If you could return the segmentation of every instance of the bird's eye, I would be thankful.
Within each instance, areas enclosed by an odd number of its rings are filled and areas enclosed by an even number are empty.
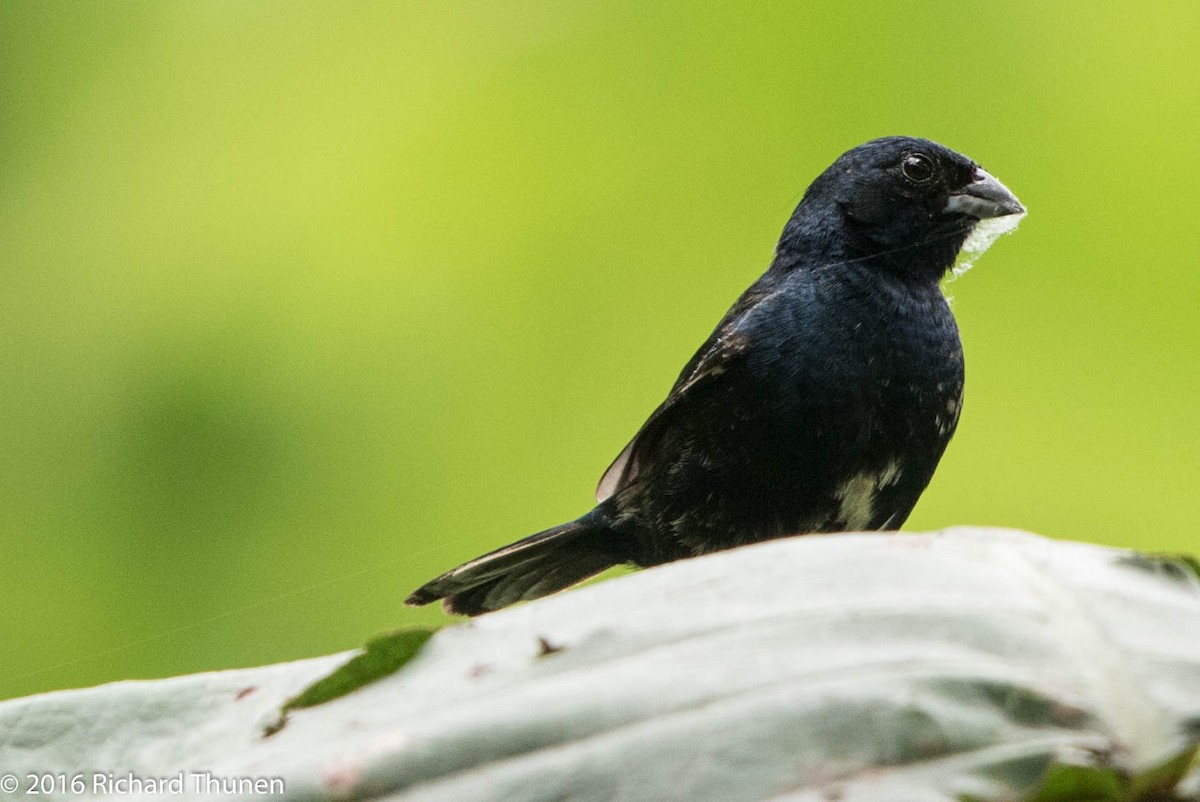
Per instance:
[[[910,180],[916,183],[923,183],[928,181],[934,176],[935,168],[931,158],[921,153],[910,153],[904,157],[900,165],[902,174]]]

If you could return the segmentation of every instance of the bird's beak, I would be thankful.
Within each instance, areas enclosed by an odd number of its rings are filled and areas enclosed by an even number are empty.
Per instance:
[[[944,208],[945,213],[962,214],[984,219],[1024,213],[1025,209],[1013,194],[999,181],[981,168],[977,168],[974,175],[976,179],[950,196]]]

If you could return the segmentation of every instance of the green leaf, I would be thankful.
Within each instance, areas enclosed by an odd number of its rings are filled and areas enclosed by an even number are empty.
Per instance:
[[[1194,744],[1170,758],[1134,776],[1129,783],[1129,798],[1135,802],[1165,800],[1173,798],[1171,794],[1195,764],[1200,750],[1200,744]]]
[[[408,628],[375,637],[366,643],[362,651],[327,675],[314,682],[281,706],[279,719],[264,728],[264,737],[274,735],[286,724],[288,713],[294,710],[313,707],[343,696],[396,672],[415,657],[437,628]]]
[[[1108,766],[1089,766],[1056,764],[1049,767],[1040,787],[1028,798],[1028,802],[1125,802],[1127,798],[1122,777],[1118,771]]]
[[[1173,794],[1177,786],[1194,764],[1200,744],[1194,744],[1167,759],[1131,777],[1112,762],[1111,757],[1105,757],[1095,765],[1087,765],[1056,763],[1049,766],[1039,787],[1029,796],[1025,798],[1026,802],[1167,802],[1180,798]]]
[[[282,712],[319,705],[342,696],[398,671],[416,655],[437,629],[434,628],[414,628],[399,630],[373,638],[365,645],[364,650],[338,669],[314,683],[283,705]]]
[[[1200,585],[1200,558],[1189,554],[1149,552],[1129,552],[1122,560],[1127,564],[1151,572],[1158,573],[1185,583]]]

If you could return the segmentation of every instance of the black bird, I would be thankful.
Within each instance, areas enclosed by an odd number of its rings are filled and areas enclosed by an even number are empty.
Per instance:
[[[475,615],[555,592],[619,563],[647,566],[796,533],[897,529],[909,515],[958,425],[965,372],[957,326],[939,285],[979,220],[1024,213],[1022,205],[1003,185],[968,158],[926,139],[888,136],[845,152],[811,184],[785,227],[769,269],[736,302],[682,372],[668,395],[603,475],[596,494],[598,506],[577,519],[533,535],[461,565],[417,589],[406,602],[420,606],[442,598],[447,612]]]

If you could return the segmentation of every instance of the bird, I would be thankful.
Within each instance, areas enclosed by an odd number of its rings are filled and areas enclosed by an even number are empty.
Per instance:
[[[447,613],[474,616],[559,591],[618,564],[646,567],[783,536],[850,531],[892,531],[902,526],[928,483],[957,426],[963,401],[964,361],[959,332],[941,283],[979,222],[1025,214],[1025,208],[1002,183],[969,158],[925,138],[891,136],[869,141],[842,154],[810,184],[784,228],[768,268],[736,301],[680,373],[672,388],[599,480],[594,507],[580,517],[529,536],[453,568],[415,590],[405,603],[422,606],[440,599]]]

